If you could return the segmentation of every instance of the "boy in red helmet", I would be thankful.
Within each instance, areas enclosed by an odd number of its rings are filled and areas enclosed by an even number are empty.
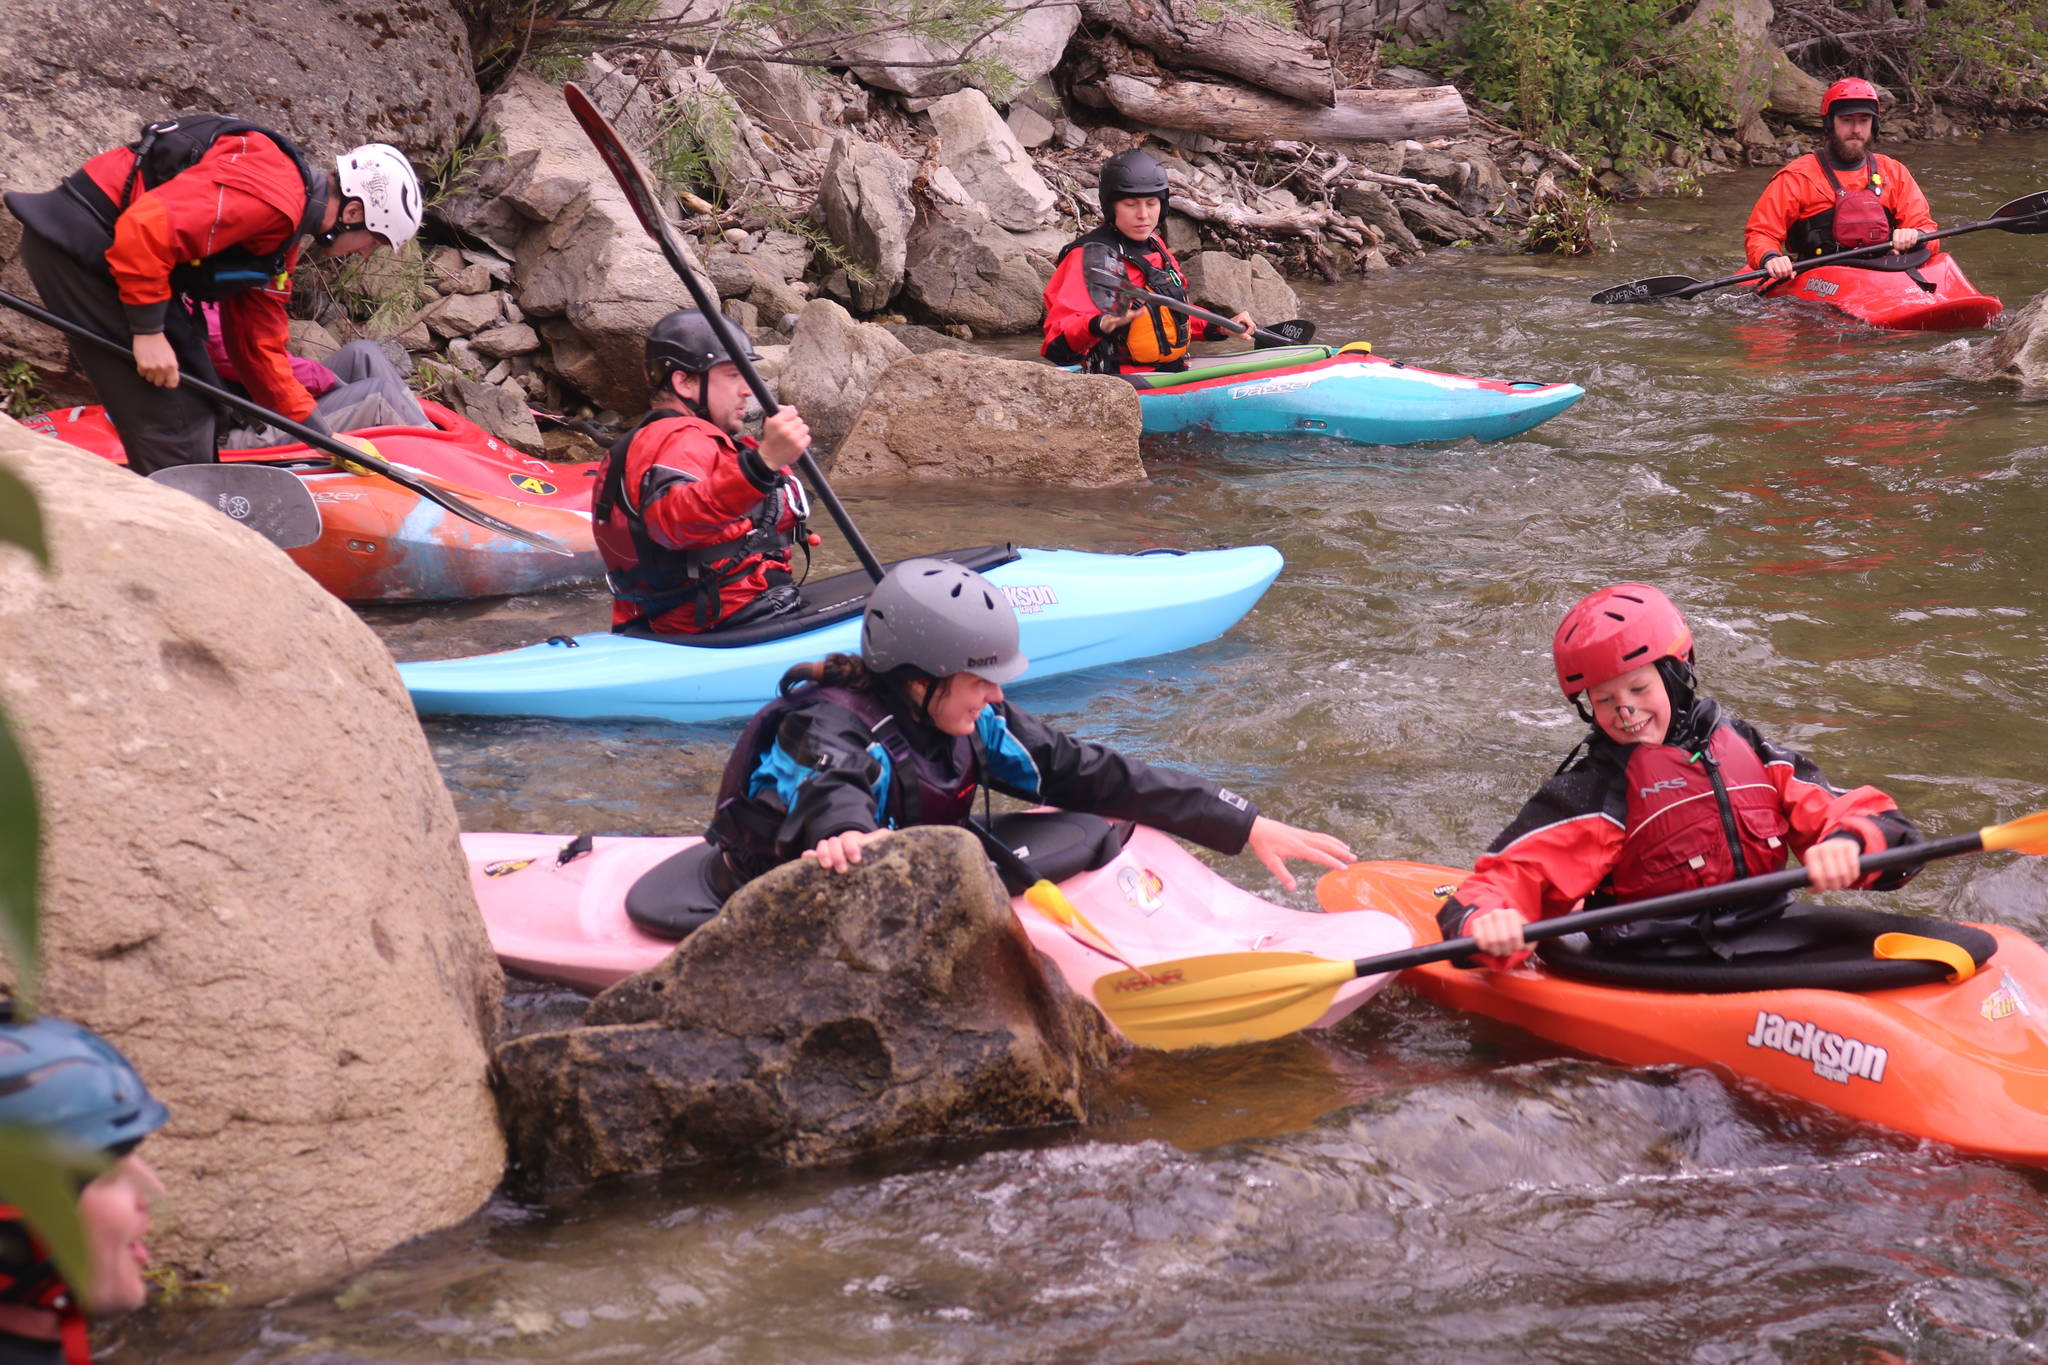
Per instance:
[[[1800,156],[1776,173],[1751,212],[1744,237],[1749,266],[1767,270],[1775,281],[1792,275],[1794,260],[1889,241],[1894,255],[1912,251],[1936,225],[1925,197],[1903,164],[1869,150],[1877,138],[1878,92],[1867,80],[1851,78],[1834,82],[1821,98],[1824,142],[1818,151]]]
[[[1445,936],[1471,935],[1480,946],[1479,965],[1506,969],[1525,959],[1523,925],[1589,905],[1625,902],[1774,872],[1796,855],[1819,891],[1903,885],[1911,870],[1861,877],[1860,855],[1921,840],[1918,829],[1876,787],[1835,788],[1805,756],[1777,745],[1696,692],[1692,631],[1666,595],[1647,584],[1623,583],[1591,594],[1568,611],[1555,636],[1553,652],[1560,689],[1594,729],[1488,850],[1438,914]],[[1595,951],[1616,956],[1731,954],[1730,942],[1785,913],[1789,896],[1722,905],[1701,915],[1633,922],[1595,931]]]

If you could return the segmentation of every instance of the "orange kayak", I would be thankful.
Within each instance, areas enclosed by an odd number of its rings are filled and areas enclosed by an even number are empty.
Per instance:
[[[320,510],[323,530],[317,541],[285,552],[322,586],[351,604],[454,600],[538,591],[597,578],[604,572],[595,547],[589,511],[597,464],[555,464],[524,455],[440,404],[422,403],[437,428],[379,427],[358,434],[371,439],[384,459],[440,483],[479,510],[516,526],[548,536],[573,553],[554,555],[467,520],[383,477],[336,470],[326,456],[300,445],[222,452],[225,462],[252,460],[284,464],[303,479]],[[117,434],[100,407],[75,407],[26,419],[30,428],[120,463],[125,459]]]
[[[1964,981],[1860,992],[1808,989],[1702,994],[1634,989],[1558,977],[1535,962],[1511,972],[1465,971],[1443,962],[1410,969],[1400,979],[1433,1001],[1509,1023],[1586,1054],[1634,1065],[1675,1064],[1710,1067],[1854,1118],[1987,1156],[2048,1165],[2048,952],[2016,931],[1979,924],[1998,941],[1995,953],[1977,973]],[[1405,919],[1423,943],[1440,939],[1434,912],[1465,872],[1414,862],[1369,862],[1323,877],[1317,893],[1325,910],[1374,909]]]

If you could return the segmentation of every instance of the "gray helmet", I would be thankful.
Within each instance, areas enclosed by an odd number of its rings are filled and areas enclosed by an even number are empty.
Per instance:
[[[670,374],[678,371],[702,376],[718,363],[733,360],[715,326],[701,311],[679,309],[660,320],[649,333],[645,347],[645,361],[649,386],[658,388],[665,384]],[[728,322],[728,326],[740,345],[745,359],[759,361],[745,332],[736,324]]]
[[[1002,591],[972,570],[948,561],[921,558],[906,560],[894,567],[872,591],[863,619],[861,657],[868,669],[880,674],[908,664],[937,679],[968,671],[999,686],[1020,676],[1029,664],[1019,647],[1019,627],[1015,611]]]

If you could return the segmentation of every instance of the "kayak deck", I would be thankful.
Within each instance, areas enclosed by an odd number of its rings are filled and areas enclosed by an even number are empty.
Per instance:
[[[1928,253],[1925,249],[1897,257],[1878,257],[1873,264],[1844,264],[1812,268],[1775,289],[1756,288],[1760,297],[1788,299],[1825,306],[1876,327],[1905,331],[1950,331],[1984,327],[2004,309],[2000,299],[1976,291],[1951,253]],[[1912,277],[1915,272],[1933,288],[1925,288]],[[1905,262],[1916,262],[1909,273]]]
[[[693,838],[595,838],[588,854],[561,865],[556,859],[570,835],[465,833],[462,838],[474,890],[496,954],[506,968],[587,991],[600,990],[664,960],[678,944],[640,932],[623,911],[626,894],[644,873],[700,840]],[[1168,836],[1139,825],[1115,857],[1099,868],[1069,877],[1060,884],[1072,902],[1109,941],[1140,965],[1206,954],[1258,951],[1309,952],[1348,960],[1411,946],[1411,930],[1392,914],[1328,915],[1299,911],[1267,902],[1225,880]],[[1012,905],[1028,937],[1079,994],[1093,1001],[1097,979],[1127,970],[1123,963],[1076,938],[1018,896]],[[1382,976],[1347,983],[1311,1027],[1327,1027],[1360,1007],[1386,982]]]
[[[734,644],[719,636],[648,639],[599,632],[490,655],[400,664],[400,673],[420,714],[536,715],[572,719],[652,719],[687,723],[748,715],[770,700],[788,667],[836,652],[857,652],[867,581],[846,573],[804,587],[807,602],[835,604],[828,621],[808,631]],[[984,572],[1017,609],[1030,680],[1189,648],[1222,635],[1250,609],[1278,575],[1284,561],[1272,547],[1253,546],[1194,552],[1155,551],[1130,556],[1027,548]],[[977,556],[985,547],[940,557]]]
[[[1505,1022],[1581,1052],[1630,1065],[1679,1064],[1714,1068],[1857,1119],[1994,1157],[2048,1165],[2048,952],[2021,934],[1998,926],[1979,926],[1994,936],[1998,949],[1986,965],[1967,981],[1858,992],[1798,989],[1709,994],[1648,991],[1561,978],[1534,964],[1509,972],[1463,971],[1444,962],[1411,969],[1401,979],[1438,1003]],[[1436,935],[1435,909],[1465,873],[1417,862],[1361,863],[1324,878],[1317,891],[1326,910],[1367,907],[1398,914],[1419,934]]]

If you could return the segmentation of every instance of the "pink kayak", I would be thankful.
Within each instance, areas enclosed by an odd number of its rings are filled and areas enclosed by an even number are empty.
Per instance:
[[[997,831],[1051,876],[1060,872],[1059,861],[1093,863],[1058,880],[1079,913],[1134,962],[1143,965],[1214,953],[1291,952],[1348,960],[1409,948],[1414,938],[1402,919],[1373,910],[1330,915],[1277,906],[1233,885],[1160,831],[1060,813],[1050,818],[1063,822],[1089,821],[1107,837],[1089,836],[1064,852],[1053,848],[1061,831],[1016,822],[1048,818],[1036,813],[997,818]],[[578,838],[547,834],[467,833],[462,836],[473,885],[495,952],[507,969],[585,990],[599,990],[659,962],[677,947],[675,940],[645,933],[628,914],[627,899],[661,883],[702,840],[694,838]],[[1014,909],[1033,945],[1056,965],[1073,990],[1092,1001],[1098,978],[1127,970],[1125,964],[1083,941],[1018,896]],[[1381,975],[1347,983],[1310,1027],[1328,1027],[1363,1005],[1389,979]],[[579,851],[564,863],[560,854],[571,847]]]

